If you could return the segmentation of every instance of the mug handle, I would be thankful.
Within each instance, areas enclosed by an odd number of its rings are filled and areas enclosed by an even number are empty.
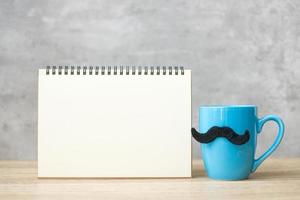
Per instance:
[[[277,137],[276,138],[274,142],[270,148],[258,158],[259,159],[254,160],[254,164],[252,170],[252,172],[256,172],[255,171],[258,167],[266,158],[272,154],[279,145],[284,135],[284,129],[285,129],[283,121],[277,116],[275,115],[268,115],[260,119],[258,119],[258,122],[257,133],[260,133],[264,124],[268,121],[272,121],[276,122],[279,128],[278,129]]]

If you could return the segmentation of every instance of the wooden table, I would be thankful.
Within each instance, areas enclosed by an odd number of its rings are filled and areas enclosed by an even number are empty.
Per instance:
[[[37,163],[34,161],[0,161],[0,200],[20,199],[24,200],[29,199],[49,199],[53,200],[64,199],[97,199],[101,200],[112,199],[161,199],[165,200],[170,199],[174,200],[197,199],[249,199],[253,200],[264,199],[300,199],[300,158],[295,159],[268,159],[248,180],[240,181],[216,181],[208,179],[203,170],[202,162],[198,161],[194,161],[193,170],[193,178],[181,179],[37,179]]]

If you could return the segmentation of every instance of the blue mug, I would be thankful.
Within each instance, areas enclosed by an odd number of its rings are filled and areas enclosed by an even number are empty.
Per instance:
[[[230,180],[239,180],[248,178],[249,175],[254,172],[261,163],[279,146],[284,134],[284,123],[280,118],[274,115],[268,115],[259,119],[257,116],[257,107],[252,105],[232,105],[228,106],[204,106],[199,108],[199,133],[193,127],[192,132],[193,136],[197,141],[202,143],[202,157],[207,174],[211,179]],[[255,159],[255,152],[257,141],[257,135],[261,132],[263,125],[268,121],[275,121],[279,127],[278,133],[274,143],[264,154],[257,159]]]

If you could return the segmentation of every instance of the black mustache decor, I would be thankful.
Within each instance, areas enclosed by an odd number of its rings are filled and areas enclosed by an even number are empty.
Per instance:
[[[223,137],[227,138],[230,142],[236,145],[240,145],[244,144],[249,141],[250,136],[249,132],[247,129],[243,135],[240,135],[236,133],[236,132],[229,127],[221,127],[215,126],[211,128],[206,133],[201,134],[194,128],[191,129],[192,135],[194,138],[196,140],[201,143],[209,143],[213,141],[217,138],[219,137]]]

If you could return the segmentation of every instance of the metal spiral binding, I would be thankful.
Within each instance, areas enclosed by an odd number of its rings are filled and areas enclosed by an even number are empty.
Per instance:
[[[166,68],[167,67],[163,66],[163,75],[166,75]]]
[[[149,66],[151,67],[145,66],[144,67],[140,66],[136,67],[137,66],[125,66],[127,67],[119,66],[100,66],[102,67],[97,66],[93,67],[93,66],[86,67],[88,66],[82,66],[84,67],[79,66],[75,67],[76,66],[58,66],[58,68],[55,66],[47,66],[46,69],[46,75],[82,75],[136,75],[184,75],[184,67],[180,66],[181,67],[175,66],[167,66],[169,67],[164,66],[160,67],[161,66]]]
[[[64,74],[67,75],[68,75],[68,73],[69,69],[68,71],[69,67],[67,66],[65,66],[64,70]]]
[[[154,75],[154,67],[152,65],[150,68],[150,74],[153,75]]]

